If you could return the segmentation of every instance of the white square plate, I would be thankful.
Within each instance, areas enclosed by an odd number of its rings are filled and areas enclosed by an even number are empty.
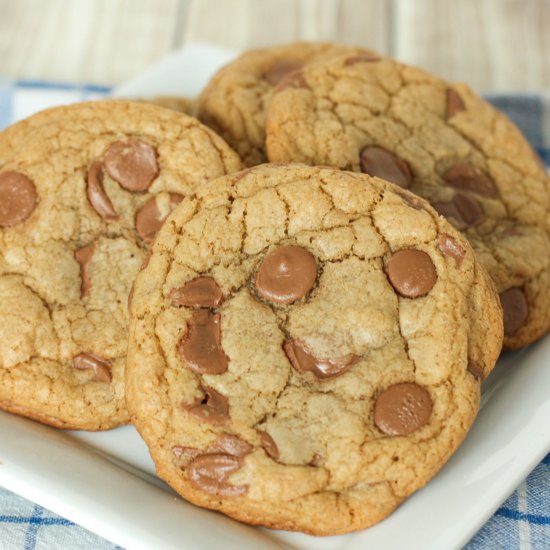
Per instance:
[[[481,411],[464,444],[428,486],[415,494],[385,521],[367,530],[344,536],[322,538],[244,526],[219,514],[196,508],[179,498],[157,477],[146,447],[133,428],[129,426],[103,433],[61,432],[22,418],[0,412],[0,484],[126,548],[147,550],[225,548],[245,549],[278,548],[329,550],[351,550],[367,548],[435,550],[458,548],[465,544],[550,449],[550,336],[535,345],[520,352],[506,354],[483,386]],[[235,53],[205,45],[194,45],[171,55],[135,79],[119,87],[114,94],[119,97],[144,97],[154,95],[196,95],[214,71],[233,57]]]

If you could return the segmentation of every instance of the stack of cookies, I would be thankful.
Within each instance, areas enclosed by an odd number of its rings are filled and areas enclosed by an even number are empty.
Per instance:
[[[0,408],[61,428],[104,430],[132,421],[149,447],[158,475],[189,501],[250,523],[328,536],[364,528],[386,518],[403,500],[430,480],[462,442],[477,415],[481,381],[491,372],[502,348],[522,348],[550,330],[550,182],[544,168],[516,126],[463,85],[451,85],[427,73],[363,49],[333,44],[293,44],[245,53],[215,75],[196,102],[172,97],[160,105],[118,101],[87,103],[47,110],[0,133]]]

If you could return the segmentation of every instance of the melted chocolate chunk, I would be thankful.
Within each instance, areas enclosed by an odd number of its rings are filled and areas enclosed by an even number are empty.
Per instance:
[[[374,416],[375,423],[380,430],[389,436],[398,436],[410,434],[425,425],[429,420],[433,406],[431,396],[427,390],[415,383],[406,382],[392,385],[381,393],[375,403]]]
[[[498,189],[496,185],[489,175],[479,168],[465,163],[457,163],[448,169],[443,175],[443,180],[450,186],[460,190],[473,192],[491,198],[497,198],[499,195]]]
[[[438,241],[438,247],[441,252],[446,256],[454,258],[457,269],[461,267],[466,251],[454,238],[447,234],[441,234]]]
[[[461,97],[455,90],[451,88],[447,88],[446,95],[446,116],[448,120],[453,117],[458,113],[464,111],[466,107]]]
[[[24,221],[31,215],[35,208],[37,203],[37,197],[36,188],[33,182],[25,175],[14,171],[9,171],[0,174],[0,227],[10,227]]]
[[[414,249],[404,249],[394,253],[390,258],[387,265],[387,274],[390,282],[395,290],[404,297],[413,298],[424,296],[432,289],[437,280],[437,273],[433,262],[428,254],[422,251]]]
[[[278,460],[280,455],[279,450],[276,444],[271,436],[267,432],[263,431],[259,433],[261,445],[264,450],[268,456],[274,460]]]
[[[352,354],[347,355],[344,357],[325,359],[320,359],[314,356],[303,342],[299,340],[292,340],[284,343],[284,350],[294,368],[299,372],[311,372],[317,377],[323,379],[335,377],[341,374],[357,361],[357,357]]]
[[[484,376],[484,370],[483,365],[476,361],[470,358],[468,360],[467,369],[472,375],[476,380],[482,380]]]
[[[81,298],[85,297],[89,294],[92,284],[89,272],[90,266],[96,246],[96,240],[91,243],[75,251],[74,255],[76,260],[80,264],[81,276]]]
[[[510,288],[500,294],[500,301],[503,309],[504,329],[504,334],[508,336],[516,333],[526,322],[529,314],[529,308],[525,292],[520,288]]]
[[[96,381],[107,382],[111,382],[112,377],[111,374],[111,361],[102,358],[94,354],[84,352],[78,355],[73,358],[73,367],[82,370],[92,370],[94,373]]]
[[[470,227],[474,227],[482,223],[485,219],[485,214],[480,204],[474,199],[464,193],[457,192],[451,202],[437,202],[433,203],[433,207],[438,211],[438,213],[448,219],[458,230],[465,230]]]
[[[412,181],[412,174],[408,164],[389,151],[381,147],[375,146],[367,146],[360,151],[360,161],[361,171],[372,176],[378,177],[396,184],[405,189],[409,188]]]
[[[179,445],[172,447],[171,452],[175,459],[177,464],[180,468],[184,468],[188,466],[195,458],[204,453],[200,449],[192,447],[180,446]]]
[[[286,304],[291,303],[305,296],[311,289],[315,282],[317,274],[317,264],[314,256],[305,248],[298,246],[282,246],[275,249],[264,258],[258,270],[255,283],[258,294],[269,301]]]
[[[244,495],[248,490],[247,485],[233,485],[228,483],[229,476],[241,468],[242,464],[242,460],[237,457],[225,454],[205,454],[200,455],[191,462],[188,468],[190,481],[199,489],[207,493],[218,496],[231,497]]]
[[[183,287],[171,289],[170,298],[173,305],[178,305],[197,308],[213,308],[219,306],[223,300],[223,295],[219,286],[213,278],[208,276],[199,276],[186,283]]]
[[[253,448],[252,445],[236,436],[228,434],[221,434],[215,441],[204,450],[198,449],[193,447],[177,446],[172,447],[171,451],[180,467],[184,468],[190,464],[194,459],[200,455],[211,454],[226,454],[240,458],[242,458],[251,452]]]
[[[485,215],[481,206],[476,200],[463,193],[457,192],[453,200],[453,203],[456,207],[461,219],[467,227],[473,227],[478,225],[484,221]]]
[[[156,153],[152,146],[136,139],[129,139],[122,141],[118,141],[112,144],[106,152],[103,161],[103,166],[110,177],[116,181],[124,188],[130,191],[137,192],[142,192],[146,191],[159,174],[159,170]]]
[[[209,453],[223,453],[242,458],[251,452],[253,448],[249,443],[236,436],[228,434],[221,434],[207,449]]]
[[[137,213],[135,223],[137,232],[146,244],[152,243],[167,217],[182,200],[183,196],[176,193],[170,193],[167,207],[163,212],[159,207],[159,196],[153,196],[145,203]]]
[[[203,397],[199,398],[193,403],[189,405],[183,403],[181,407],[192,415],[201,420],[214,425],[221,425],[225,423],[229,420],[229,405],[228,398],[223,395],[212,388],[201,386]]]
[[[272,86],[275,86],[286,76],[302,68],[304,63],[294,60],[279,60],[272,64],[262,77]]]
[[[105,191],[103,183],[103,173],[102,164],[97,161],[92,164],[88,171],[86,180],[87,182],[87,196],[91,205],[98,214],[107,222],[117,220],[119,217],[110,199]]]
[[[286,88],[298,88],[309,89],[309,87],[302,71],[298,70],[289,74],[280,80],[276,87],[276,91],[278,92]]]
[[[223,350],[221,344],[221,323],[220,314],[216,314],[203,310],[195,310],[187,325],[187,331],[180,341],[179,346],[179,353],[189,369],[198,374],[221,374],[227,371],[228,365],[228,359]]]

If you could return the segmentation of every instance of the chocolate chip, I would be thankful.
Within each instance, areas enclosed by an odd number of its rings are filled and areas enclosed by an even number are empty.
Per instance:
[[[116,181],[124,188],[130,191],[141,192],[146,191],[154,180],[158,176],[159,170],[155,151],[151,145],[135,139],[130,139],[122,141],[118,141],[112,144],[106,152],[103,160],[103,164],[110,177]]]
[[[180,341],[179,346],[179,353],[189,369],[198,374],[221,374],[227,371],[228,365],[228,360],[221,346],[221,339],[220,314],[216,314],[203,310],[195,310],[191,318],[187,324],[187,331]]]
[[[272,437],[268,433],[264,431],[260,431],[259,434],[261,445],[264,450],[268,456],[274,460],[278,460],[280,454],[277,446]]]
[[[396,291],[404,297],[413,298],[424,296],[431,290],[437,280],[437,273],[431,257],[426,253],[422,251],[413,249],[403,249],[393,254],[389,260],[387,266],[387,274],[390,282]]]
[[[468,358],[467,370],[469,371],[476,380],[480,380],[483,379],[484,375],[484,370],[483,365],[476,361],[470,358]]]
[[[193,416],[201,420],[214,425],[221,425],[227,422],[229,418],[229,405],[228,398],[223,395],[212,388],[204,386],[200,386],[204,396],[200,398],[190,405],[182,404],[182,408],[187,411]]]
[[[89,265],[95,251],[96,241],[93,242],[75,251],[74,255],[76,260],[80,264],[81,280],[81,299],[88,295],[92,285],[89,273]]]
[[[267,81],[271,86],[275,86],[287,75],[302,68],[304,63],[293,60],[279,60],[272,64],[263,75],[263,79]]]
[[[279,91],[289,87],[294,88],[301,88],[308,89],[309,87],[307,82],[304,76],[303,71],[299,70],[290,73],[282,79],[276,87],[276,91]]]
[[[354,64],[365,62],[376,62],[381,60],[381,58],[375,54],[360,54],[362,55],[357,55],[347,58],[344,63],[345,66],[356,65]]]
[[[432,400],[428,391],[424,388],[415,383],[406,382],[392,385],[381,393],[376,401],[374,411],[374,421],[378,428],[387,435],[396,436],[410,434],[425,425],[429,420],[432,410]]]
[[[484,212],[480,204],[474,199],[463,193],[458,192],[453,198],[452,202],[435,202],[432,204],[439,214],[442,215],[452,223],[458,230],[464,230],[478,225],[485,220]]]
[[[177,464],[180,468],[184,468],[190,464],[195,458],[204,453],[199,449],[191,447],[179,446],[174,446],[171,450],[173,455],[176,460]]]
[[[439,202],[433,202],[432,205],[439,214],[444,217],[455,226],[458,230],[463,230],[467,228],[467,226],[462,217],[456,206],[453,202]]]
[[[250,453],[253,449],[252,445],[236,436],[228,434],[221,434],[215,441],[204,450],[191,447],[179,446],[174,446],[171,450],[180,467],[184,468],[198,456],[208,454],[218,454],[222,453],[241,458]]]
[[[73,367],[78,369],[87,370],[93,370],[96,381],[107,382],[111,382],[112,377],[111,374],[111,361],[102,358],[94,354],[84,352],[78,355],[73,358]]]
[[[525,323],[528,317],[529,309],[528,303],[523,289],[515,287],[505,291],[500,294],[500,301],[503,309],[504,331],[504,335],[512,335],[518,331]]]
[[[278,303],[291,303],[305,296],[311,289],[315,282],[317,274],[317,266],[315,258],[307,249],[297,246],[280,246],[265,256],[258,270],[255,281],[257,292],[265,299]]]
[[[211,495],[229,497],[245,495],[249,487],[245,485],[232,485],[228,483],[230,475],[241,468],[243,462],[237,457],[225,454],[207,454],[196,457],[190,464],[188,469],[190,481],[199,489]]]
[[[22,222],[28,218],[35,209],[37,202],[37,195],[34,183],[26,176],[18,172],[10,171],[0,174],[0,227],[9,227]]]
[[[115,209],[114,208],[112,203],[105,191],[103,184],[103,170],[101,162],[97,161],[90,166],[87,175],[87,196],[91,205],[98,214],[106,221],[113,221],[119,218]]]
[[[453,199],[453,203],[456,207],[463,221],[466,225],[466,227],[473,227],[478,225],[484,221],[485,217],[483,210],[479,203],[474,199],[463,193],[458,192]]]
[[[360,153],[360,164],[362,172],[373,176],[381,178],[396,184],[405,189],[409,188],[412,180],[412,174],[408,164],[387,150],[376,146],[367,146],[362,149]]]
[[[441,234],[438,240],[438,247],[441,252],[446,256],[454,258],[457,268],[461,266],[466,252],[464,248],[458,244],[458,243],[454,238],[447,234]]]
[[[168,199],[164,205],[164,208],[159,208],[159,202],[163,197],[158,196],[151,197],[141,208],[137,214],[135,223],[137,232],[146,244],[150,244],[155,238],[158,232],[169,215],[182,200],[183,196],[176,193],[169,193]]]
[[[284,350],[294,368],[299,372],[311,372],[317,377],[323,379],[330,378],[341,374],[357,361],[357,357],[352,354],[343,357],[327,359],[319,359],[314,356],[303,342],[299,340],[292,340],[284,343]]]
[[[460,96],[455,90],[451,88],[447,88],[446,93],[446,118],[449,119],[456,115],[458,113],[465,110],[465,104]]]
[[[207,453],[223,453],[242,458],[251,452],[253,448],[249,443],[236,436],[228,434],[221,434],[207,449]]]
[[[499,195],[498,189],[496,185],[489,175],[479,168],[466,163],[457,163],[448,169],[443,175],[443,180],[450,186],[461,190],[474,192],[480,195],[496,199]]]
[[[201,276],[193,279],[180,288],[175,288],[170,291],[170,298],[173,305],[200,308],[204,308],[217,307],[223,300],[223,295],[219,286],[212,277],[205,276]]]

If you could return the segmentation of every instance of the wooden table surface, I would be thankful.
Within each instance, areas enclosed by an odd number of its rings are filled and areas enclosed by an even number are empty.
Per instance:
[[[135,75],[170,51],[191,42],[206,41],[236,49],[265,46],[295,40],[327,40],[367,46],[437,73],[449,79],[468,82],[477,91],[541,90],[550,88],[550,0],[0,0],[0,76],[115,85]]]

